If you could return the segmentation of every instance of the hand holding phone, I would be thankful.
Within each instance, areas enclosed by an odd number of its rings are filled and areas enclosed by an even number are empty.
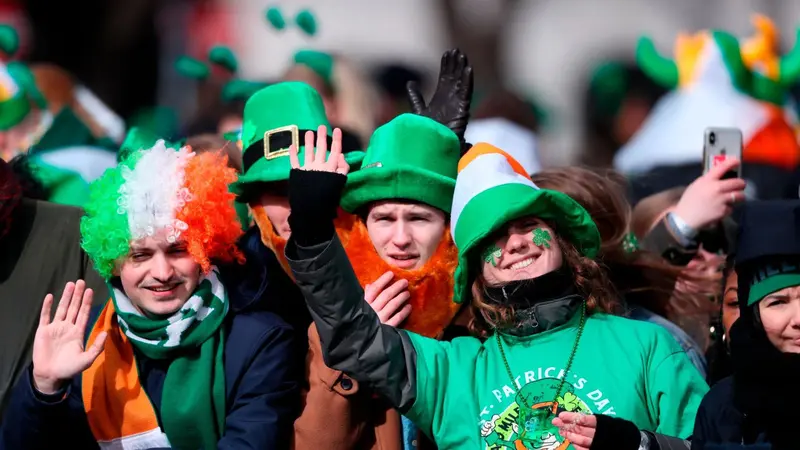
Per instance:
[[[673,211],[679,217],[690,227],[698,231],[716,224],[732,212],[733,206],[745,199],[744,190],[746,186],[745,180],[737,177],[730,179],[725,179],[726,174],[739,173],[740,161],[735,158],[726,158],[689,185]]]

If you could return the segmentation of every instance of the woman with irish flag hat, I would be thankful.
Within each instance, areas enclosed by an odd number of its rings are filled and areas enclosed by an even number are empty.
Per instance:
[[[91,185],[91,198],[81,223],[82,246],[107,282],[111,296],[99,311],[90,311],[93,293],[82,280],[67,284],[52,319],[53,295],[46,295],[33,345],[32,366],[16,385],[0,438],[1,448],[165,448],[209,449],[226,448],[288,448],[298,395],[291,328],[273,314],[248,308],[254,300],[238,287],[243,257],[236,244],[242,233],[227,185],[237,177],[221,153],[196,154],[189,148],[171,149],[160,140],[152,148],[137,150]]]
[[[592,260],[601,244],[597,228],[586,211],[567,195],[537,187],[521,165],[502,150],[480,142],[461,158],[451,211],[451,232],[458,251],[459,266],[455,274],[454,302],[470,304],[475,316],[470,327],[475,335],[444,342],[381,324],[362,290],[333,227],[337,198],[330,192],[292,205],[291,223],[294,231],[285,251],[295,278],[307,301],[319,334],[326,363],[375,389],[426,433],[441,449],[486,448],[586,449],[593,444],[580,431],[590,426],[598,429],[593,439],[617,449],[637,448],[655,434],[687,438],[691,433],[698,404],[708,388],[673,338],[659,327],[610,315],[617,309],[616,295],[596,262]],[[301,169],[320,177],[341,177],[347,171],[334,151],[329,158],[307,159]],[[630,420],[612,434],[597,422],[608,422],[613,417]],[[290,202],[295,191],[298,169],[290,175]],[[292,167],[302,167],[296,157]]]

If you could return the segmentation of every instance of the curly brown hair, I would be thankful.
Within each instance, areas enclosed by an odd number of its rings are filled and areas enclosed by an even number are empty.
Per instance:
[[[574,275],[577,292],[586,300],[587,314],[597,313],[618,314],[622,311],[620,302],[612,284],[604,270],[597,262],[582,255],[573,244],[558,234],[557,230],[552,223],[547,223],[555,232],[555,239],[562,253],[564,263],[568,265]],[[515,310],[512,306],[499,304],[488,300],[485,288],[487,284],[483,276],[479,273],[472,285],[472,299],[470,306],[472,317],[469,323],[469,329],[472,334],[480,338],[485,339],[497,329],[507,329],[515,326]]]
[[[606,270],[615,288],[628,304],[641,306],[655,313],[671,319],[690,314],[709,312],[713,306],[707,298],[718,294],[718,281],[714,278],[685,272],[683,268],[672,264],[657,254],[640,249],[625,251],[623,243],[631,229],[632,211],[625,194],[626,184],[623,176],[611,170],[594,171],[577,167],[564,167],[541,171],[531,178],[541,188],[556,190],[567,194],[585,208],[597,225],[602,241],[598,259]],[[689,293],[675,291],[675,284],[679,277],[701,287],[700,292]]]

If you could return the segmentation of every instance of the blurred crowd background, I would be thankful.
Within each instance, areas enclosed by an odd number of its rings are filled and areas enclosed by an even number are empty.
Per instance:
[[[175,70],[174,61],[182,55],[201,57],[215,44],[229,45],[239,56],[241,77],[266,81],[277,79],[291,63],[291,57],[298,48],[309,47],[346,56],[364,72],[382,101],[376,120],[388,120],[405,106],[405,80],[419,79],[426,94],[432,92],[442,49],[457,46],[467,53],[475,70],[476,104],[475,115],[481,116],[481,96],[498,99],[498,88],[505,88],[527,102],[512,111],[507,101],[498,100],[515,120],[537,130],[540,154],[545,165],[581,162],[606,166],[610,152],[632,135],[662,91],[636,68],[633,60],[636,38],[648,33],[664,53],[669,54],[677,33],[720,27],[742,37],[752,32],[751,14],[758,11],[772,18],[783,33],[780,38],[785,51],[794,41],[795,18],[800,17],[800,2],[769,0],[441,0],[285,0],[277,4],[256,0],[82,0],[78,2],[57,2],[50,0],[0,1],[0,21],[16,26],[22,38],[22,60],[52,62],[72,72],[131,125],[149,125],[167,137],[212,130],[217,122],[220,83],[188,81]],[[318,31],[312,37],[288,28],[280,31],[269,26],[263,15],[269,6],[279,6],[288,17],[307,7],[317,15]],[[612,87],[597,81],[610,62],[621,75]],[[622,93],[632,101],[610,103],[602,98],[609,90]],[[483,109],[492,109],[492,102],[484,102]]]

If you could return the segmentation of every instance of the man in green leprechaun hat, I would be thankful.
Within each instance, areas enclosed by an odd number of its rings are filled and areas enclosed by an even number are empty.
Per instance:
[[[294,144],[303,156],[305,149],[304,137],[306,132],[318,133],[322,131],[330,141],[333,131],[328,121],[320,95],[310,85],[300,82],[281,82],[262,89],[251,96],[245,105],[243,117],[242,139],[243,155],[242,174],[237,182],[231,184],[231,191],[238,196],[238,201],[248,203],[263,244],[279,256],[283,255],[283,250],[291,232],[287,222],[289,214],[287,184],[290,170],[289,147]],[[363,151],[345,152],[345,160],[352,166],[358,165],[364,155]],[[287,272],[288,267],[282,259]]]

